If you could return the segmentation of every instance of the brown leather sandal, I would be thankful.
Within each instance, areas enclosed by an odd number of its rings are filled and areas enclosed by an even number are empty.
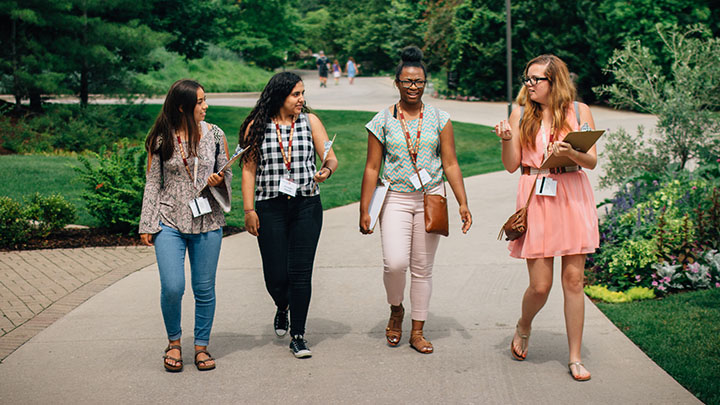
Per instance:
[[[394,347],[398,345],[402,336],[402,324],[404,316],[404,308],[401,303],[400,310],[394,311],[391,305],[391,312],[387,328],[386,329],[386,338],[389,345]]]
[[[207,350],[203,349],[204,350],[195,350],[195,365],[199,371],[206,371],[211,370],[216,368],[216,364],[207,365],[206,363],[215,360],[210,354]],[[198,360],[198,354],[206,354],[209,358],[202,360]]]
[[[520,333],[519,328],[519,323],[516,327],[516,332],[521,339],[520,352],[517,352],[514,345],[514,335],[511,340],[510,345],[511,349],[511,353],[514,359],[520,361],[524,361],[526,358],[526,351],[528,347],[528,343],[530,335],[530,331],[526,334]]]
[[[423,330],[412,330],[411,332],[410,343],[411,347],[417,351],[423,354],[432,354],[434,349],[432,343],[425,339],[423,335]]]
[[[181,346],[177,345],[173,345],[169,344],[165,350],[165,354],[163,357],[163,361],[165,369],[170,372],[178,372],[182,371],[183,367],[182,352]],[[169,351],[175,349],[179,350],[181,355],[177,358],[167,355]],[[167,360],[171,360],[175,362],[175,365],[172,365],[167,362]]]

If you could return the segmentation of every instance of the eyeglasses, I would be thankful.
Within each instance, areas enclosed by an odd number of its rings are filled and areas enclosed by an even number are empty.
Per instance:
[[[544,80],[549,81],[549,78],[545,77],[536,77],[532,76],[534,77],[522,77],[521,82],[525,85],[530,86],[534,86],[538,84],[539,82]]]
[[[402,87],[407,89],[411,88],[413,84],[419,89],[424,88],[425,84],[426,84],[426,80],[399,80],[400,84],[401,83]]]

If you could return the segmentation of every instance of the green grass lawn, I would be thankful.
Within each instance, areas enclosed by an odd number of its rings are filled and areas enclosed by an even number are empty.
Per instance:
[[[702,401],[708,404],[720,404],[720,289],[710,289],[671,295],[662,299],[617,304],[597,303],[598,308],[655,362]]]
[[[0,184],[0,195],[6,195],[17,200],[25,195],[37,192],[44,194],[59,193],[78,207],[78,223],[91,226],[97,225],[85,208],[84,202],[80,198],[82,185],[74,180],[75,174],[70,166],[79,166],[76,158],[70,156],[42,155],[0,155],[0,172],[14,174]],[[341,167],[330,180],[320,186],[324,209],[345,205],[359,200],[362,175],[366,156],[367,133],[363,126],[374,116],[373,112],[343,111],[328,111],[322,110],[317,112],[331,137],[337,134],[334,148]],[[501,170],[500,145],[488,127],[464,123],[454,123],[459,163],[465,176]],[[237,143],[239,127],[251,109],[245,108],[212,106],[208,111],[207,120],[223,128],[232,150]],[[244,216],[242,208],[240,170],[235,166],[233,183],[233,210],[225,216],[229,225],[244,226]],[[149,115],[155,117],[160,110],[161,105],[146,105]],[[146,124],[149,129],[152,122]]]

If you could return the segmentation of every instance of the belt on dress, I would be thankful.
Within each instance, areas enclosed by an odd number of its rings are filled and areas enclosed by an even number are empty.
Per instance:
[[[521,171],[522,175],[532,174],[530,175],[539,174],[559,174],[564,173],[575,172],[581,170],[581,168],[578,164],[573,166],[569,166],[559,167],[547,169],[539,169],[532,167],[526,166],[522,166]]]

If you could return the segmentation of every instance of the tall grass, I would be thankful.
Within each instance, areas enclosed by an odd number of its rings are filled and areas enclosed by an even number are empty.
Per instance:
[[[220,48],[212,47],[203,58],[187,61],[178,54],[169,52],[163,49],[158,49],[154,51],[161,60],[165,61],[162,69],[144,74],[137,75],[136,77],[147,91],[156,94],[165,94],[172,83],[181,78],[187,78],[195,80],[201,83],[207,92],[244,92],[261,91],[272,75],[272,72],[245,64],[239,58]]]

